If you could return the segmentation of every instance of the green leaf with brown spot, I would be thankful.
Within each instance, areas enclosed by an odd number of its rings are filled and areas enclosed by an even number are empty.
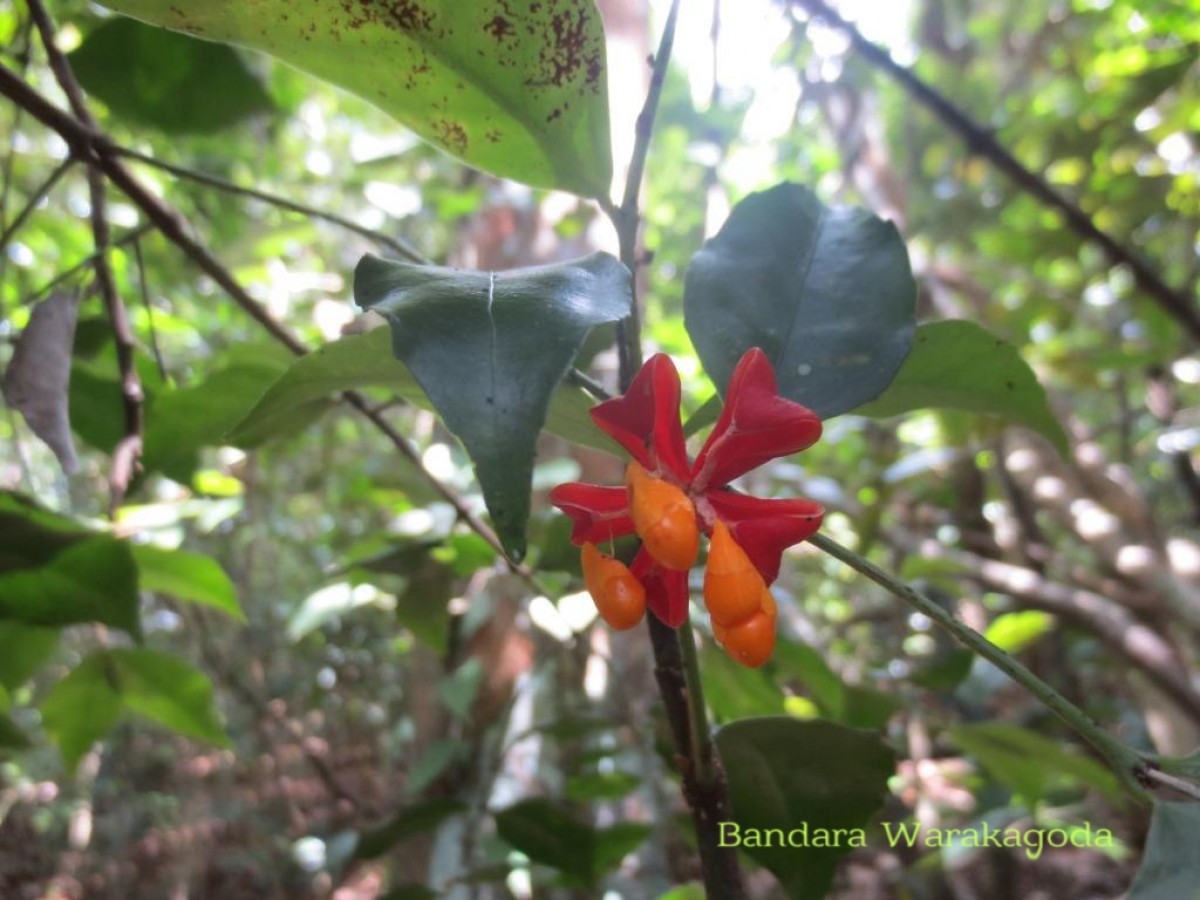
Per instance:
[[[472,166],[541,188],[557,188],[592,197],[607,196],[612,169],[609,133],[604,30],[593,0],[571,0],[524,4],[495,0],[464,3],[459,0],[315,0],[300,5],[289,0],[208,0],[202,3],[180,3],[175,0],[105,0],[108,7],[149,23],[200,37],[263,51],[370,101],[433,144]]]

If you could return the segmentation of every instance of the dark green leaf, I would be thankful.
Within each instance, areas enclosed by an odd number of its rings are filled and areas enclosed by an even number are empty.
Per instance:
[[[355,850],[355,859],[374,859],[384,854],[400,843],[414,836],[431,833],[446,819],[465,810],[466,806],[460,801],[447,798],[436,798],[411,805],[402,810],[388,823],[362,834]]]
[[[69,411],[72,429],[80,438],[96,449],[110,453],[123,436],[123,409],[120,385],[116,378],[108,378],[95,373],[91,367],[76,360],[72,367],[69,389]]]
[[[136,637],[140,635],[138,611],[137,573],[128,543],[103,535],[98,535],[78,541],[60,552],[49,562],[38,568],[12,571],[0,576],[0,618],[11,619],[30,625],[55,626],[95,622],[122,629]]]
[[[58,642],[60,631],[56,628],[38,627],[11,621],[0,621],[0,686],[11,690],[25,683],[52,653]]]
[[[104,102],[113,113],[139,125],[147,125],[172,134],[205,133],[229,126],[251,115],[271,110],[272,104],[264,88],[232,48],[151,27],[129,19],[113,18],[98,25],[68,58],[84,89]]]
[[[1114,802],[1123,800],[1122,790],[1114,774],[1102,765],[1056,741],[1019,726],[1001,722],[986,722],[952,727],[947,731],[955,744],[976,759],[990,775],[1010,788],[1028,803],[1035,804],[1056,791],[1080,789],[1091,786]]]
[[[611,174],[603,24],[592,0],[558,0],[554,3],[511,4],[500,0],[464,4],[456,0],[408,0],[402,3],[349,3],[342,0],[316,0],[299,6],[290,0],[213,0],[185,5],[172,0],[107,0],[107,6],[148,22],[203,37],[262,50],[367,99],[435,145],[474,166],[539,187],[560,188],[587,196],[607,196]],[[226,103],[226,94],[213,92]]]
[[[912,351],[892,383],[880,397],[853,411],[862,415],[885,417],[923,408],[956,409],[970,412],[995,414],[1036,431],[1049,439],[1062,454],[1067,452],[1067,437],[1061,425],[1049,408],[1045,392],[1014,346],[996,337],[980,326],[968,321],[944,321],[924,324],[917,329]]]
[[[738,824],[741,849],[773,872],[791,898],[822,898],[829,885],[838,859],[862,840],[853,838],[882,805],[894,767],[893,754],[876,733],[848,728],[827,721],[768,718],[737,721],[719,730],[716,740],[729,780],[733,820]],[[752,835],[764,838],[763,829],[781,829],[784,835],[795,829],[807,829],[807,839],[795,838],[808,846],[752,846]],[[818,829],[851,829],[827,846],[818,846]]]
[[[620,319],[629,312],[631,300],[629,272],[608,254],[595,254],[569,263],[496,273],[463,271],[385,261],[368,254],[355,271],[355,297],[360,306],[377,310],[390,321],[394,355],[406,364],[451,431],[456,434],[471,457],[498,534],[514,560],[524,556],[536,436],[545,423],[550,400],[591,326]]]
[[[579,822],[547,800],[541,799],[529,799],[499,812],[495,816],[498,831],[502,839],[534,861],[557,869],[583,886],[590,884],[594,877],[596,833],[591,827]]]
[[[843,413],[879,395],[892,380],[908,352],[914,328],[915,288],[905,246],[894,226],[862,210],[830,209],[799,184],[783,184],[748,197],[736,206],[722,229],[694,256],[687,270],[685,293],[686,327],[708,374],[723,393],[737,360],[751,347],[760,346],[774,362],[781,394],[810,407],[823,418]]]
[[[1200,829],[1200,804],[1156,801],[1141,866],[1129,890],[1126,900],[1197,900],[1200,896],[1200,855],[1196,853],[1196,842]]]
[[[168,550],[150,545],[134,544],[131,549],[139,571],[139,584],[142,590],[171,595],[178,599],[216,608],[241,621],[245,621],[245,617],[238,603],[235,589],[228,576],[216,561],[206,556],[181,550]]]
[[[294,417],[305,410],[322,409],[328,397],[340,391],[374,387],[390,389],[415,405],[432,410],[433,405],[407,367],[392,354],[390,331],[379,327],[365,334],[348,336],[329,343],[299,359],[271,385],[225,438],[240,446],[249,446],[254,437],[284,431]],[[592,404],[586,392],[561,383],[554,392],[545,426],[546,430],[574,443],[612,452],[613,447],[591,421],[587,411]]]

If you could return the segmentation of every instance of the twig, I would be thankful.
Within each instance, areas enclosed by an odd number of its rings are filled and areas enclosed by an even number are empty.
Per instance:
[[[577,368],[571,367],[566,376],[566,381],[581,388],[598,401],[604,401],[612,397],[601,385]]]
[[[75,162],[73,157],[69,156],[61,162],[32,194],[29,200],[13,220],[0,234],[0,250],[6,247],[14,236],[36,210],[37,207]]]
[[[88,179],[93,237],[97,254],[94,265],[98,287],[111,325],[116,351],[124,414],[123,436],[113,451],[109,476],[110,486],[109,516],[114,517],[138,468],[143,438],[143,391],[134,360],[135,343],[126,308],[118,291],[107,253],[112,239],[107,214],[107,195],[104,175],[93,161],[88,160]],[[47,54],[50,66],[76,117],[86,127],[94,131],[95,123],[88,109],[85,96],[68,62],[56,45],[56,29],[41,0],[27,0],[29,10]]]
[[[430,265],[430,260],[404,241],[363,226],[341,216],[264,191],[239,185],[224,179],[175,164],[166,162],[157,158],[123,146],[111,144],[105,150],[115,155],[134,160],[188,180],[231,194],[258,200],[285,210],[326,221],[364,237],[414,262]]]
[[[1041,177],[1023,165],[988,131],[976,124],[968,115],[907,69],[896,63],[886,51],[865,38],[856,28],[821,0],[790,0],[813,15],[822,18],[845,33],[857,51],[867,62],[883,71],[959,136],[971,151],[985,156],[1020,188],[1061,213],[1069,226],[1083,239],[1094,243],[1102,249],[1112,266],[1127,265],[1140,288],[1183,327],[1194,341],[1200,341],[1200,318],[1187,296],[1169,286],[1141,256],[1098,227],[1080,207],[1057,192]]]
[[[92,267],[96,259],[102,254],[94,252],[58,274],[31,294],[25,298],[25,303],[31,305],[63,282],[84,270]],[[109,249],[120,247],[138,240],[149,232],[155,227],[150,223],[141,223],[110,242]]]
[[[620,379],[622,390],[626,389],[642,362],[640,342],[640,317],[637,292],[638,259],[636,250],[639,227],[639,195],[660,98],[672,50],[680,0],[672,0],[658,50],[655,56],[647,97],[637,119],[634,147],[627,175],[622,203],[618,208],[606,200],[602,205],[617,231],[621,260],[631,272],[632,298],[630,315],[616,324],[620,368]]]
[[[167,381],[167,371],[158,338],[157,329],[155,325],[153,307],[150,300],[143,255],[140,241],[134,240],[133,248],[137,272],[139,293],[147,316],[147,328],[150,338],[150,344],[158,372],[163,381]]]
[[[1172,789],[1186,796],[1193,801],[1200,801],[1200,787],[1193,782],[1175,776],[1151,765],[1141,773],[1142,782]]]
[[[980,634],[961,622],[930,598],[825,535],[818,533],[809,539],[812,544],[847,565],[901,599],[936,623],[969,649],[991,663],[1025,688],[1106,759],[1125,785],[1139,797],[1144,796],[1140,780],[1152,763],[1144,756],[1108,734],[1094,720],[1034,674],[1030,670]]]

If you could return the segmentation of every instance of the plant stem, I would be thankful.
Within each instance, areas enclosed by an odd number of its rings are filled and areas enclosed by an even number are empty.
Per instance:
[[[655,675],[676,746],[685,797],[692,812],[707,897],[735,900],[744,896],[735,849],[721,846],[720,823],[730,818],[727,783],[709,731],[692,630],[687,621],[678,629],[671,629],[651,614],[647,623],[655,661]],[[617,324],[617,339],[620,363],[619,380],[622,392],[627,390],[642,362],[637,286],[638,272],[639,195],[655,121],[673,45],[680,0],[672,0],[654,63],[645,103],[637,119],[635,142],[620,207],[605,198],[599,202],[617,231],[621,260],[630,271],[633,297],[629,316]]]
[[[809,539],[811,543],[881,586],[935,622],[968,648],[991,663],[1024,687],[1107,760],[1109,764],[1125,784],[1138,796],[1144,796],[1142,785],[1152,764],[1146,757],[1109,735],[1089,716],[1065,698],[1031,671],[985,637],[964,624],[930,598],[829,537],[818,533]]]

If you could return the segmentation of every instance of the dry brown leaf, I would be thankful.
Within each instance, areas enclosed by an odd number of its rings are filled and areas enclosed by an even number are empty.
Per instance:
[[[22,414],[32,431],[52,449],[65,473],[73,474],[79,467],[70,426],[68,393],[72,354],[79,298],[72,293],[56,291],[34,308],[28,324],[19,338],[0,387],[7,403]]]

